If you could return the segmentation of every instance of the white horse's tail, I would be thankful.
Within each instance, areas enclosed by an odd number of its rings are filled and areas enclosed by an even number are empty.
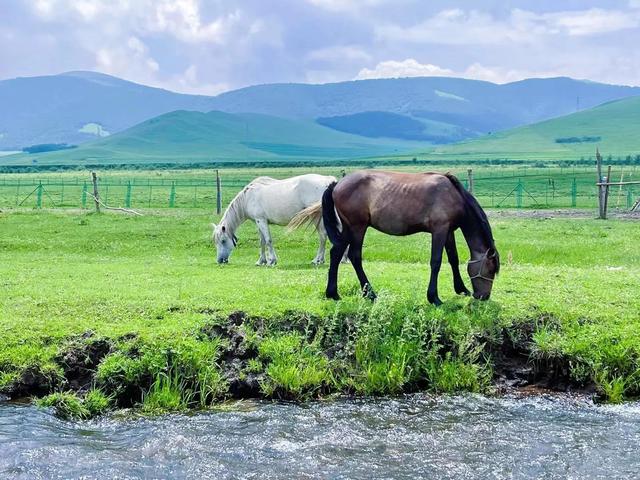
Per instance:
[[[287,231],[290,232],[303,226],[308,225],[313,225],[317,230],[322,220],[322,207],[321,202],[317,202],[299,212],[292,218],[287,227]]]

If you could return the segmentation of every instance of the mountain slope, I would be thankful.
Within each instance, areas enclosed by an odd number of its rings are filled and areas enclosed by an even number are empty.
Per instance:
[[[80,143],[118,132],[156,116],[176,110],[208,111],[217,110],[232,113],[254,112],[286,118],[313,120],[322,118],[322,123],[340,131],[365,135],[373,138],[386,137],[447,143],[506,129],[574,112],[577,108],[589,108],[608,101],[640,94],[640,88],[601,84],[565,78],[533,79],[502,85],[468,79],[437,77],[365,80],[318,85],[300,84],[277,84],[253,86],[225,93],[215,97],[185,95],[137,84],[94,72],[70,72],[65,74],[0,81],[0,150],[11,150],[42,143]],[[388,118],[381,122],[381,115]]]
[[[477,139],[436,148],[435,154],[449,154],[457,156],[498,157],[520,157],[554,159],[568,158],[577,159],[582,156],[593,156],[597,147],[605,154],[620,156],[640,154],[640,95],[607,103],[591,109],[538,123],[490,135]]]
[[[0,150],[8,150],[41,143],[79,143],[96,139],[102,134],[118,132],[157,115],[180,109],[203,111],[212,110],[211,97],[184,95],[137,84],[106,75],[92,72],[71,72],[52,76],[22,78],[0,81]]]
[[[394,155],[426,148],[424,143],[384,139],[372,139],[339,132],[319,125],[311,121],[286,119],[258,114],[231,114],[214,111],[207,113],[183,111],[175,111],[152,119],[109,137],[82,145],[75,149],[39,154],[24,154],[0,157],[0,166],[4,165],[123,164],[167,163],[315,161],[358,158],[382,155]]]
[[[416,138],[414,120],[422,121],[426,126],[419,138],[424,140],[441,136],[441,141],[454,141],[575,112],[577,108],[589,108],[608,101],[640,94],[640,88],[602,84],[566,78],[531,79],[502,85],[467,79],[439,77],[365,80],[321,85],[289,84],[259,85],[221,94],[212,101],[216,109],[229,112],[255,112],[295,118],[322,118],[323,124],[339,125],[340,130],[352,133],[362,133],[362,119],[361,112],[387,112],[404,116],[403,122],[408,130],[390,132],[395,138]],[[372,136],[380,136],[376,129]],[[450,132],[443,136],[441,132]]]

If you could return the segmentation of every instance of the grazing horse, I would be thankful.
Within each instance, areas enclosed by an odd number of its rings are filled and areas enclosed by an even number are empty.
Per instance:
[[[260,238],[260,255],[256,265],[276,265],[277,258],[268,224],[287,225],[296,214],[313,204],[319,202],[328,185],[336,181],[336,177],[308,174],[281,180],[265,177],[256,178],[245,187],[230,203],[218,225],[213,224],[213,232],[212,239],[217,248],[217,263],[227,263],[233,249],[237,244],[236,230],[248,218],[256,223]],[[326,240],[327,236],[323,224],[320,220],[315,224],[319,239],[319,247],[312,263],[319,264],[324,262]]]
[[[377,171],[359,171],[346,176],[340,182],[331,184],[323,194],[321,206],[315,205],[301,212],[299,216],[322,216],[327,233],[332,244],[326,297],[338,300],[337,275],[340,258],[349,246],[348,256],[358,277],[365,296],[374,299],[375,295],[362,266],[362,247],[366,231],[369,226],[388,234],[402,236],[422,232],[432,233],[431,272],[427,295],[430,304],[441,305],[437,289],[437,280],[444,248],[453,272],[454,291],[459,294],[470,294],[461,277],[454,231],[460,228],[470,249],[471,257],[467,268],[473,288],[475,298],[485,300],[489,298],[495,276],[499,271],[499,257],[486,215],[474,197],[464,189],[457,178],[451,174],[425,173],[414,174]]]

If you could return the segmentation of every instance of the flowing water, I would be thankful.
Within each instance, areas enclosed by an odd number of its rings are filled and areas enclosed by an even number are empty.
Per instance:
[[[396,478],[563,478],[640,478],[640,403],[617,406],[596,406],[584,399],[571,397],[487,398],[479,396],[437,397],[414,395],[397,399],[367,400],[343,400],[302,405],[279,403],[242,403],[230,410],[189,415],[173,415],[150,419],[104,419],[88,422],[68,422],[56,419],[49,412],[25,405],[0,404],[0,478],[7,478],[287,478],[381,479]]]

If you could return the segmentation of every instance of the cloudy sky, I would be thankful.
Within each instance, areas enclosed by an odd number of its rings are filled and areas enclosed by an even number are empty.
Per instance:
[[[184,92],[210,94],[254,84],[278,82],[327,82],[368,78],[441,75],[466,77],[502,83],[534,76],[567,76],[619,84],[640,85],[640,0],[323,0],[0,0],[0,79],[57,73],[72,70],[95,70],[142,83]]]

